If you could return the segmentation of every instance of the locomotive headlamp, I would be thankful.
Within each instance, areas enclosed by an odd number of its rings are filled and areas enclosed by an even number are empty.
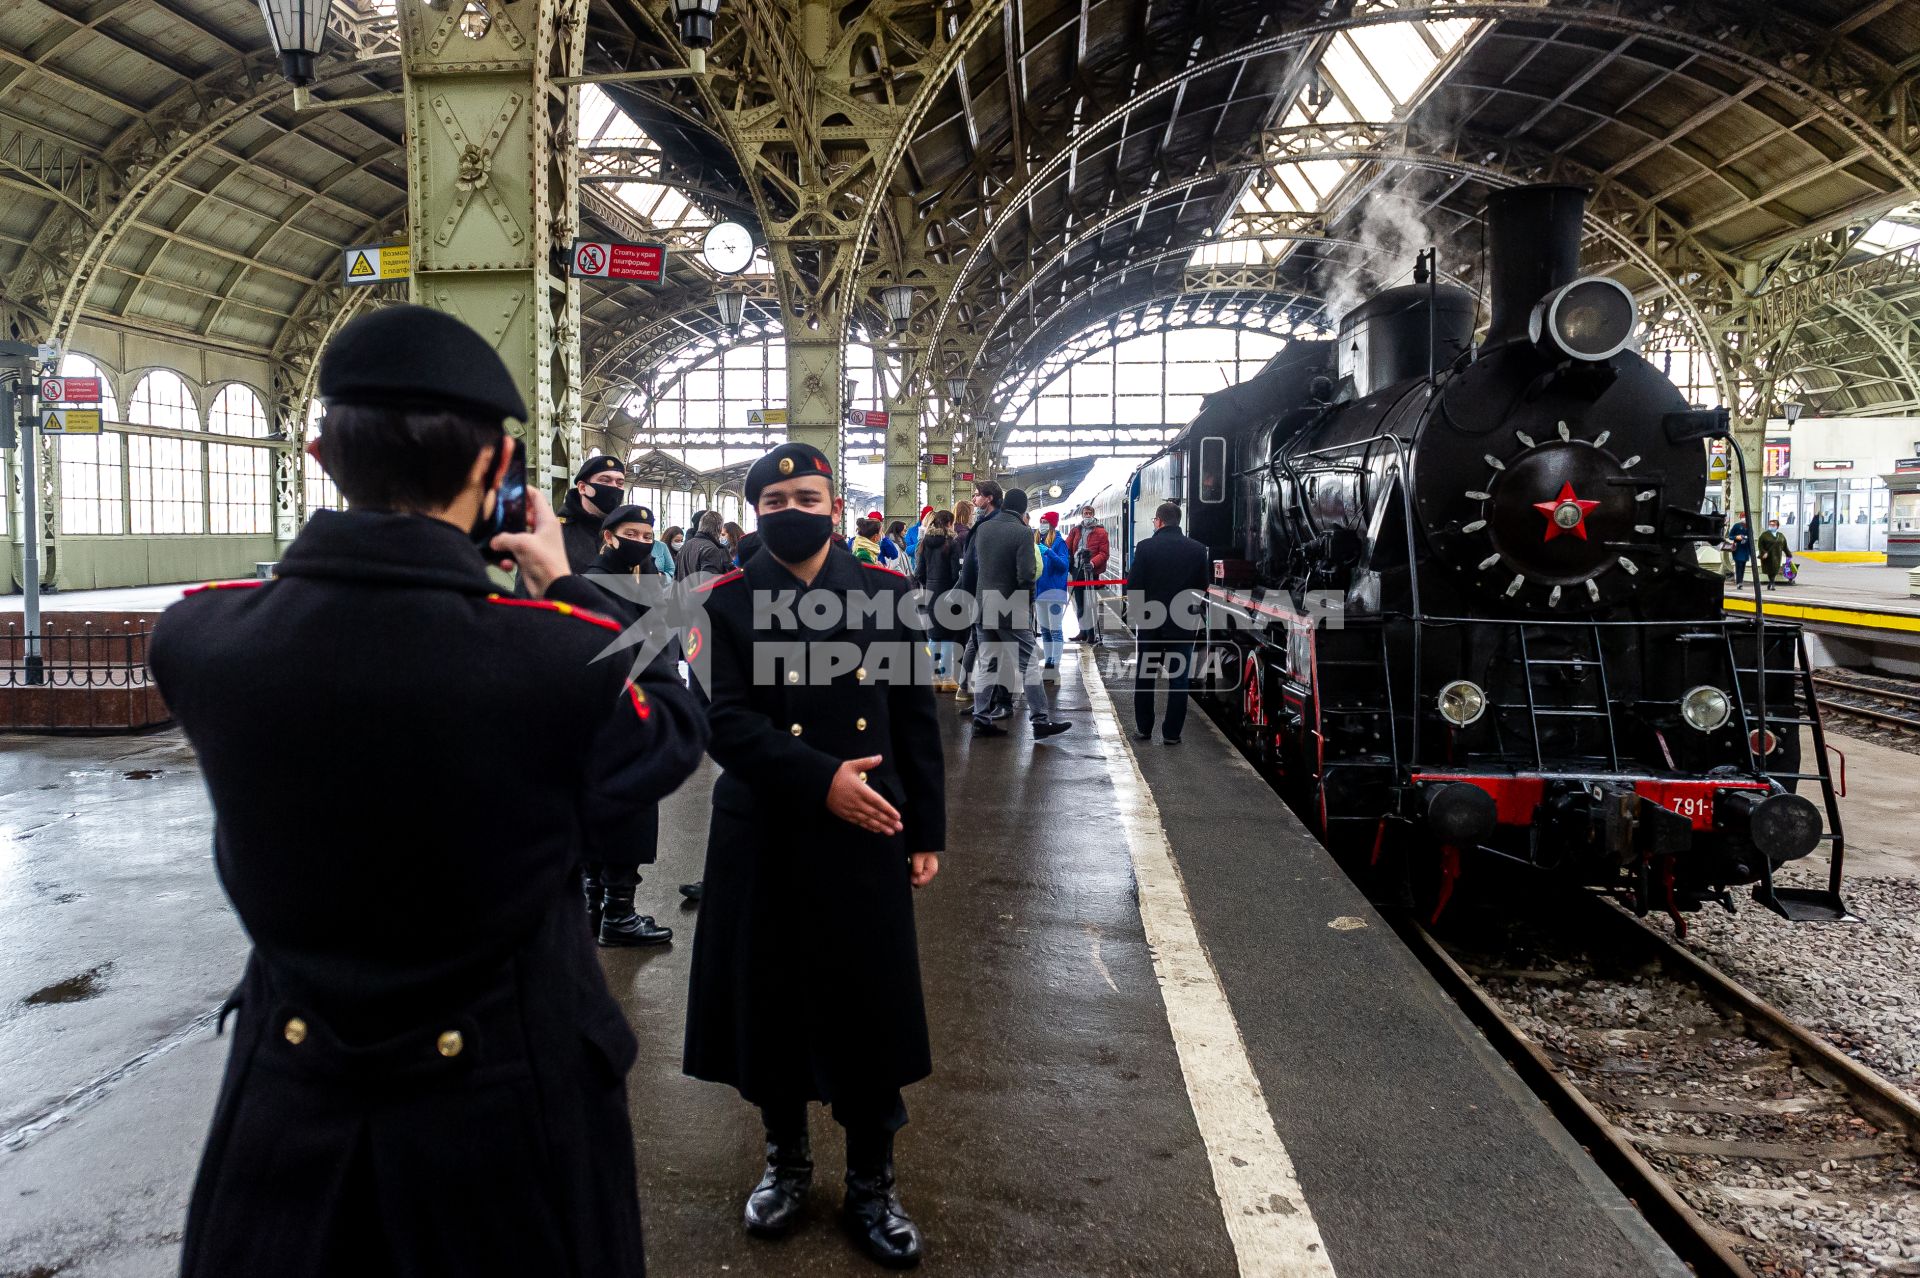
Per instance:
[[[1442,717],[1455,727],[1465,727],[1477,721],[1486,711],[1487,700],[1484,690],[1469,680],[1455,680],[1441,689],[1437,698],[1437,707]]]
[[[1633,338],[1638,321],[1632,294],[1619,282],[1604,276],[1586,276],[1552,292],[1535,306],[1529,320],[1529,337],[1538,346],[1550,345],[1571,358],[1591,362],[1603,361],[1622,351]]]
[[[1702,732],[1715,732],[1725,725],[1731,717],[1732,705],[1726,693],[1712,686],[1702,685],[1692,689],[1685,694],[1680,703],[1682,717],[1690,727]]]

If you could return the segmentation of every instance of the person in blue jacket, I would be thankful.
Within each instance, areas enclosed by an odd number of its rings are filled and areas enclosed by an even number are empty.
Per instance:
[[[1057,669],[1064,645],[1063,617],[1067,600],[1070,562],[1067,538],[1058,532],[1058,512],[1049,511],[1040,516],[1045,528],[1035,533],[1041,560],[1035,583],[1036,623],[1041,635],[1045,668]]]
[[[1728,533],[1728,541],[1734,567],[1736,586],[1744,584],[1744,578],[1754,553],[1754,540],[1747,512],[1742,511]]]

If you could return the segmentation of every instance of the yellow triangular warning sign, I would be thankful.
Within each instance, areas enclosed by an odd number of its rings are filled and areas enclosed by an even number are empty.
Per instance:
[[[348,279],[377,278],[378,272],[366,251],[357,251],[353,253],[348,272]]]

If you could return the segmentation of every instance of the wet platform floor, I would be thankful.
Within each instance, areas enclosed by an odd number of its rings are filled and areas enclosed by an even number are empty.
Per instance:
[[[1333,1268],[1341,1275],[1674,1274],[1676,1264],[1489,1052],[1265,788],[1199,715],[1177,749],[1096,733],[1087,690],[1070,656],[1060,702],[1077,729],[1037,748],[1023,735],[974,743],[951,701],[943,702],[954,814],[941,878],[919,896],[919,926],[937,1071],[906,1094],[912,1120],[897,1142],[903,1194],[928,1236],[928,1272],[967,1275],[1219,1275],[1296,1272],[1236,1252],[1143,927],[1127,825],[1151,799],[1264,1098],[1266,1120],[1288,1148]],[[185,1201],[224,1053],[206,1020],[240,969],[245,942],[211,875],[209,817],[190,754],[172,732],[113,740],[0,739],[0,1177],[0,1275],[159,1275],[172,1271]],[[842,1163],[838,1131],[817,1112],[814,1220],[800,1235],[773,1245],[743,1236],[737,1214],[761,1156],[757,1114],[726,1089],[683,1078],[678,1067],[693,910],[680,908],[674,886],[699,874],[711,773],[704,772],[664,805],[661,859],[641,889],[643,902],[682,933],[669,949],[605,953],[606,972],[643,1042],[630,1087],[651,1272],[665,1276],[875,1274],[833,1227]]]

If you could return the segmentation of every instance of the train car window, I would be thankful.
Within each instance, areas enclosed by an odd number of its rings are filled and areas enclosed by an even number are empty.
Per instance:
[[[1223,502],[1226,496],[1226,441],[1224,437],[1204,437],[1200,443],[1198,498],[1201,503],[1213,504]]]

